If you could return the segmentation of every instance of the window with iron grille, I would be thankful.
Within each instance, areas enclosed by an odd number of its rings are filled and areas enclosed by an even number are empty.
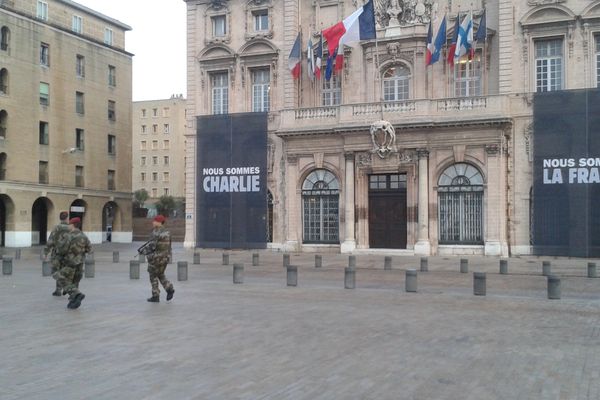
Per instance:
[[[438,200],[439,244],[453,244],[474,245],[483,243],[483,203],[484,183],[483,176],[477,168],[467,163],[455,163],[442,172],[438,181]]]
[[[83,151],[85,147],[85,142],[84,129],[81,129],[77,128],[76,131],[76,144],[75,146],[77,150]]]
[[[323,169],[312,171],[305,180],[302,186],[303,220],[303,241],[306,243],[339,243],[339,183],[336,177],[330,172]]]
[[[81,55],[77,54],[79,55],[76,55],[76,75],[79,77],[84,77],[85,75],[85,57]]]
[[[109,133],[108,138],[108,154],[111,155],[116,155],[116,136],[114,135],[110,135]]]
[[[39,124],[39,144],[44,145],[48,145],[49,143],[49,126],[48,122],[40,121]]]
[[[550,39],[548,40],[539,40],[535,41],[535,57],[536,79],[536,92],[542,92],[561,90],[563,87],[563,43],[562,39]]]
[[[116,105],[115,101],[109,100],[108,101],[108,119],[111,121],[116,121]]]

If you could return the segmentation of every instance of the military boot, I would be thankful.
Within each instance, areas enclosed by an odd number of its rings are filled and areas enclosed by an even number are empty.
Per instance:
[[[174,295],[175,291],[174,288],[169,289],[171,290],[167,290],[167,294],[166,299],[168,301],[172,299]]]
[[[78,293],[69,297],[69,302],[67,306],[70,309],[76,309],[81,305],[81,301],[86,297],[83,293]]]
[[[159,297],[158,295],[154,295],[146,300],[149,302],[159,302],[160,300],[159,301]]]
[[[63,294],[62,290],[61,289],[57,289],[51,294],[54,296],[62,296]]]

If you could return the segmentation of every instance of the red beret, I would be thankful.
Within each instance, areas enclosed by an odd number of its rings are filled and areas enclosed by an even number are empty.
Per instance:
[[[165,223],[163,222],[167,219],[162,215],[157,215],[153,220],[153,221],[161,223]]]
[[[81,221],[82,220],[78,217],[74,217],[69,220],[69,224],[79,224]]]

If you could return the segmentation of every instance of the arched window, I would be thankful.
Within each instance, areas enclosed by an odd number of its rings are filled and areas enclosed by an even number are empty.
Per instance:
[[[309,174],[302,186],[303,212],[303,239],[305,243],[339,243],[339,183],[336,177],[330,172],[324,169],[318,169]]]
[[[7,157],[6,153],[0,153],[0,180],[6,180],[6,163]]]
[[[0,50],[5,51],[9,50],[8,49],[10,36],[10,31],[8,27],[4,26],[3,26],[0,31]]]
[[[1,70],[0,68],[0,94],[8,94],[8,71],[6,68],[2,68]]]
[[[481,244],[483,240],[483,176],[477,168],[467,163],[455,163],[443,171],[438,180],[439,240],[439,244]]]
[[[6,138],[7,126],[8,113],[4,110],[0,110],[0,139],[2,139]]]
[[[409,99],[410,95],[410,80],[411,78],[410,71],[405,65],[395,65],[386,70],[383,75],[383,85],[384,101],[400,101]]]

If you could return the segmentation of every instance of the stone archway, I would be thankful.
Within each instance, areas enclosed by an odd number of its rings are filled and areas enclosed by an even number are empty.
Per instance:
[[[83,232],[84,228],[84,219],[87,209],[87,204],[84,200],[80,199],[75,199],[71,204],[69,210],[69,219],[76,217],[79,217],[81,220],[81,229]]]
[[[48,216],[54,207],[52,203],[47,197],[40,197],[32,204],[31,233],[31,241],[32,245],[45,244],[48,236]]]
[[[102,242],[110,242],[113,240],[112,235],[114,231],[121,231],[121,213],[118,204],[113,201],[108,201],[104,206],[102,210]]]

